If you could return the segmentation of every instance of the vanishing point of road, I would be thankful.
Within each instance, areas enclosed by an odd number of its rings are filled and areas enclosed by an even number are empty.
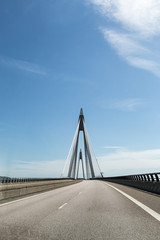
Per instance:
[[[83,181],[77,184],[53,190],[0,205],[0,240],[160,240],[160,200],[159,196],[153,195],[139,190],[116,184],[99,181],[91,181]]]

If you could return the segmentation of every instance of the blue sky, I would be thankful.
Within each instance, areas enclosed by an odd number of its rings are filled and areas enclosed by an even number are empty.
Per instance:
[[[0,5],[0,166],[0,174],[15,177],[59,177],[64,166],[77,124],[81,106],[84,111],[86,126],[92,142],[94,150],[102,170],[106,176],[158,171],[160,167],[160,110],[159,106],[160,98],[160,19],[160,0],[141,1],[105,0],[43,0],[1,0]]]

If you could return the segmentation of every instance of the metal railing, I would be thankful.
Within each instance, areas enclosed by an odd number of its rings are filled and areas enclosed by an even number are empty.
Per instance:
[[[102,179],[110,180],[108,179],[112,180],[110,179],[117,180],[125,180],[144,182],[160,182],[160,172],[156,172],[158,173],[149,173],[141,174],[129,175],[121,176],[113,177],[109,177],[105,178],[105,177]]]
[[[4,177],[0,177],[0,183],[22,183],[29,182],[44,181],[50,181],[59,180],[72,179],[70,178],[16,178]]]
[[[97,178],[97,179],[105,181],[107,181],[120,184],[125,185],[143,190],[150,192],[155,193],[159,195],[160,195],[160,172],[155,172],[157,173],[152,173],[138,174],[121,176],[113,177],[109,177]]]

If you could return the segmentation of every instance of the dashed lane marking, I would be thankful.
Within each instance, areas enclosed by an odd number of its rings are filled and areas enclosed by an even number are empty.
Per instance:
[[[64,206],[68,204],[69,203],[65,203],[58,208],[59,210],[63,208]]]

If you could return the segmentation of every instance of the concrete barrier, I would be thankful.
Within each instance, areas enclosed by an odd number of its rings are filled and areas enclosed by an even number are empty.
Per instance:
[[[66,180],[43,181],[24,183],[16,183],[4,184],[0,184],[0,202],[1,202],[14,199],[15,198],[17,198],[32,194],[51,190],[62,187],[77,183],[81,181],[82,180],[71,180],[70,179]]]

